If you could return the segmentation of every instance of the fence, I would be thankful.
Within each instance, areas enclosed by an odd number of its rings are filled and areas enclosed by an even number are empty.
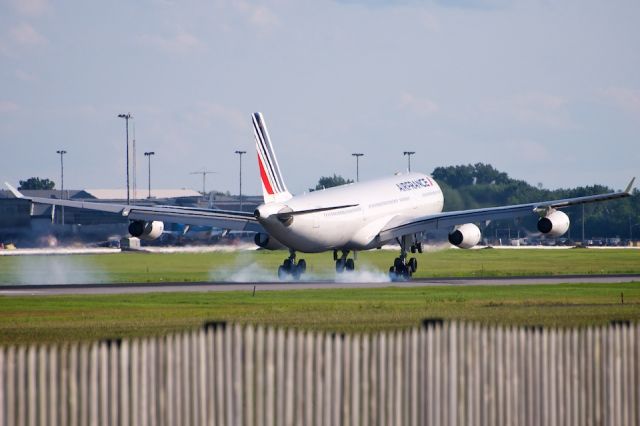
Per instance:
[[[640,326],[636,324],[616,324],[604,327],[557,329],[510,327],[489,327],[476,324],[434,321],[420,328],[363,335],[297,331],[268,327],[212,325],[199,330],[160,337],[53,346],[0,347],[0,426],[47,424],[54,425],[176,425],[180,424],[255,425],[474,425],[636,425],[640,423]]]

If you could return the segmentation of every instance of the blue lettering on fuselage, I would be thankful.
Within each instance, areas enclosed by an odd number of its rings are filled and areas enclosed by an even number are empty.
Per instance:
[[[419,189],[429,187],[433,185],[430,179],[425,178],[421,178],[415,180],[407,181],[396,184],[400,191],[407,191]]]

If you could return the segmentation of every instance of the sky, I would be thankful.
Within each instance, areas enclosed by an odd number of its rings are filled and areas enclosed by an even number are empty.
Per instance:
[[[360,152],[360,180],[382,177],[408,168],[402,151],[415,151],[411,170],[431,173],[434,167],[485,162],[514,177],[552,189],[600,183],[621,190],[632,176],[640,176],[640,5],[637,0],[509,1],[505,0],[307,1],[294,0],[254,1],[143,0],[106,2],[29,0],[0,0],[0,180],[14,184],[31,176],[53,179],[59,188],[60,159],[55,151],[65,149],[65,188],[125,188],[125,122],[116,115],[131,112],[136,141],[137,187],[147,188],[146,151],[152,151],[152,187],[201,189],[202,177],[191,172],[206,170],[217,172],[207,177],[207,188],[238,193],[238,149],[249,152],[243,159],[243,194],[261,194],[250,116],[255,111],[263,112],[289,191],[300,193],[315,185],[320,177],[335,173],[354,180],[356,165],[351,153]]]

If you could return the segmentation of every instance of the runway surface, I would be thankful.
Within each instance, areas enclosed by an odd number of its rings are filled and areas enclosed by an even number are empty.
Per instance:
[[[96,294],[127,294],[169,292],[253,291],[272,291],[318,289],[335,289],[407,287],[456,286],[529,285],[579,283],[597,283],[604,284],[640,281],[640,275],[574,275],[542,277],[536,276],[531,276],[500,278],[445,278],[417,279],[406,282],[345,282],[323,281],[259,282],[209,282],[185,283],[89,284],[35,285],[0,285],[0,295],[7,296],[69,295]]]

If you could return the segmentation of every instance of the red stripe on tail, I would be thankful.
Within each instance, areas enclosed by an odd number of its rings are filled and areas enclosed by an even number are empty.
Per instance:
[[[258,162],[260,171],[260,175],[264,186],[266,190],[269,195],[273,195],[275,193],[274,192],[271,186],[264,168],[259,153],[258,156]]]

